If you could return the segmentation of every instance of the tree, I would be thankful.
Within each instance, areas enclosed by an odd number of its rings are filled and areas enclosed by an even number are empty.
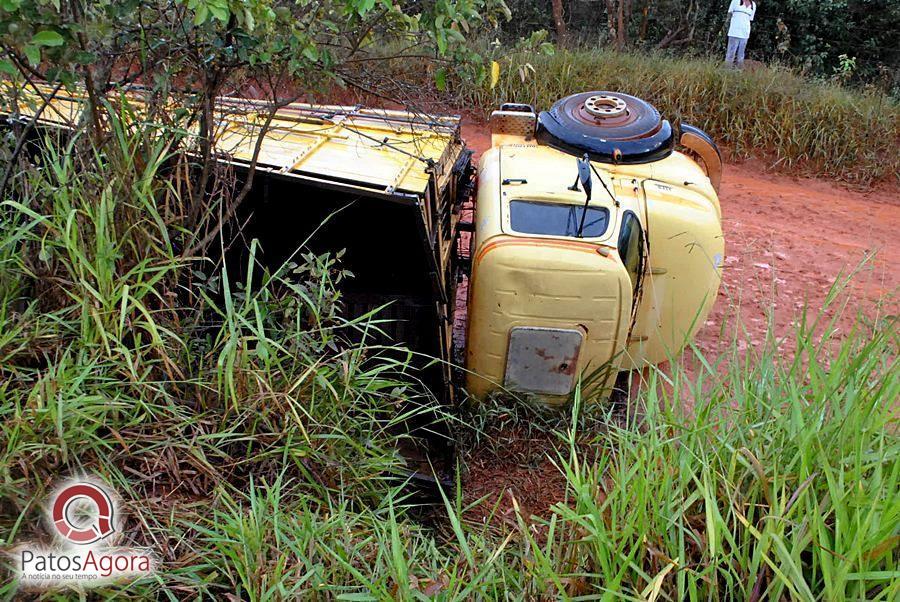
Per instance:
[[[551,0],[552,10],[556,34],[557,36],[557,43],[564,46],[566,44],[568,35],[565,20],[563,5],[563,0]]]
[[[900,3],[890,0],[789,0],[777,2],[759,0],[748,51],[758,60],[788,62],[813,75],[831,77],[838,68],[842,78],[855,82],[869,82],[900,94]],[[588,32],[595,40],[597,31],[607,32],[601,41],[619,50],[631,47],[654,48],[718,57],[724,51],[729,0],[604,0],[599,11],[597,0],[552,0],[548,3],[536,3],[523,0],[507,0],[515,18],[505,25],[501,37],[507,40],[525,37],[535,30],[556,30],[559,39],[558,16],[562,15],[565,35],[572,39]],[[841,56],[857,59],[850,75],[841,66]]]
[[[505,14],[502,0],[436,0],[396,2],[385,0],[0,0],[0,69],[20,84],[43,80],[85,91],[90,110],[83,112],[95,144],[106,135],[103,111],[111,92],[139,84],[145,92],[144,119],[196,133],[188,141],[196,147],[190,178],[184,184],[188,188],[187,227],[204,243],[222,224],[210,224],[210,208],[228,192],[216,180],[217,114],[223,110],[218,98],[225,93],[240,96],[249,93],[260,99],[265,131],[278,108],[303,96],[323,96],[336,87],[356,87],[374,95],[390,95],[389,82],[370,77],[372,63],[399,58],[436,61],[446,70],[463,63],[485,71],[477,56],[465,44],[465,35]],[[228,199],[233,207],[241,202],[253,183],[255,158],[243,187]],[[196,251],[198,240],[185,248]]]
[[[610,33],[610,39],[614,40],[616,50],[621,51],[625,49],[628,40],[627,29],[631,19],[632,9],[632,0],[605,0],[607,11],[608,29]]]

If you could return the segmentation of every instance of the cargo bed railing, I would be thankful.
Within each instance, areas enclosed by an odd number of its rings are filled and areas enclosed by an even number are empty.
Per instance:
[[[335,184],[354,187],[382,196],[424,195],[433,174],[439,189],[444,187],[450,171],[463,148],[460,138],[460,120],[458,116],[433,116],[397,110],[366,108],[360,105],[316,105],[305,103],[292,103],[279,108],[267,128],[257,159],[260,169],[293,177],[308,177],[315,181],[333,180]],[[255,142],[265,126],[270,106],[266,101],[228,97],[217,99],[214,146],[223,159],[238,165],[249,165],[254,156]],[[29,120],[44,102],[48,102],[39,119],[41,124],[72,128],[78,123],[86,98],[78,91],[55,90],[50,85],[20,87],[18,107],[0,106],[0,112],[8,119]],[[137,109],[146,103],[146,92],[139,88],[118,93]],[[192,126],[188,133],[196,135],[196,126]],[[171,103],[173,112],[178,109],[176,103]],[[118,97],[110,95],[110,101],[115,102]]]

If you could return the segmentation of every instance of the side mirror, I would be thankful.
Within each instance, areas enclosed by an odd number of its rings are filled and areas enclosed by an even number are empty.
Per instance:
[[[583,158],[577,160],[578,172],[578,179],[575,185],[577,189],[577,182],[580,181],[584,189],[586,196],[584,206],[582,210],[580,222],[576,237],[582,238],[589,203],[591,199],[592,185],[591,173],[592,169],[589,156],[588,154],[584,154]]]
[[[578,176],[586,194],[588,201],[591,197],[592,185],[592,176],[589,156],[586,153],[583,158],[578,160]]]
[[[575,182],[567,189],[574,191],[578,191],[579,189],[578,184],[581,183],[586,195],[586,202],[591,200],[592,182],[590,160],[588,154],[584,154],[583,158],[576,159],[577,163],[577,176]]]

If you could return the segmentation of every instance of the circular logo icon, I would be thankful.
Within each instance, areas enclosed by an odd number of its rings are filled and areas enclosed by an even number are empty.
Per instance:
[[[57,495],[52,507],[52,519],[56,529],[61,536],[71,542],[78,544],[90,544],[106,537],[114,532],[113,521],[113,503],[108,493],[98,486],[88,482],[79,482],[63,488]],[[76,508],[89,509],[90,521],[84,520],[73,520]]]

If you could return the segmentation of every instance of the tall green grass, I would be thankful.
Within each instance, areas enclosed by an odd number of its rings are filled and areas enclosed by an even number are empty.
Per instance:
[[[863,185],[883,179],[897,184],[900,171],[900,105],[884,93],[855,91],[831,83],[812,80],[780,67],[766,67],[750,71],[731,71],[717,61],[638,54],[624,54],[599,50],[559,51],[551,56],[535,53],[516,53],[500,60],[500,80],[492,90],[487,83],[478,87],[464,81],[456,82],[453,92],[459,96],[462,107],[476,107],[486,115],[503,102],[526,102],[546,110],[557,100],[572,93],[593,90],[616,90],[636,95],[654,104],[667,119],[691,123],[705,130],[737,157],[766,157],[781,170],[832,177]]]
[[[56,481],[83,471],[96,473],[121,494],[129,506],[131,540],[156,548],[166,561],[165,592],[178,592],[180,565],[190,565],[206,555],[189,518],[196,511],[205,519],[230,499],[242,504],[260,485],[286,473],[294,494],[364,505],[378,501],[394,487],[405,464],[397,449],[409,436],[401,426],[409,416],[426,412],[433,405],[404,361],[407,351],[370,343],[379,321],[370,315],[347,321],[341,317],[335,283],[342,276],[333,258],[306,256],[302,281],[279,274],[247,269],[248,278],[236,283],[223,268],[178,254],[183,208],[164,166],[174,142],[171,134],[109,112],[111,139],[99,146],[83,138],[47,139],[30,167],[16,177],[10,196],[0,204],[0,511],[0,533],[5,544],[42,536],[42,502]],[[8,580],[0,590],[13,597],[17,585]],[[202,591],[223,591],[214,578]]]
[[[549,427],[560,441],[555,461],[567,480],[567,498],[545,520],[518,515],[517,527],[469,522],[460,496],[445,491],[442,516],[428,528],[412,519],[401,489],[392,490],[377,507],[362,509],[292,497],[283,478],[238,502],[229,500],[194,528],[203,534],[208,563],[228,567],[226,586],[251,599],[292,595],[345,599],[471,599],[475,598],[708,599],[894,600],[900,592],[900,573],[897,569],[900,511],[896,400],[900,391],[896,362],[897,340],[894,329],[860,330],[841,342],[815,339],[802,323],[796,334],[803,351],[797,359],[780,357],[774,348],[751,360],[734,362],[726,373],[707,374],[713,386],[658,387],[685,374],[651,374],[637,401],[641,416],[624,421],[591,408],[587,421],[577,405]]]
[[[331,257],[306,257],[301,279],[254,270],[240,283],[222,268],[178,255],[180,201],[163,166],[174,144],[166,132],[118,122],[110,115],[113,138],[99,147],[86,140],[52,141],[16,179],[0,210],[0,535],[5,546],[44,536],[41,505],[55,479],[80,471],[98,474],[119,492],[129,513],[125,541],[156,549],[162,562],[155,577],[94,592],[98,598],[315,599],[370,600],[403,599],[855,599],[894,600],[900,593],[900,473],[896,399],[900,393],[896,326],[892,321],[862,322],[842,340],[816,319],[800,316],[795,333],[797,356],[784,357],[772,342],[757,355],[728,357],[693,376],[680,367],[649,373],[626,418],[606,407],[574,405],[561,415],[517,413],[555,442],[552,458],[567,481],[566,497],[543,519],[515,513],[512,521],[471,521],[463,479],[426,508],[397,480],[405,464],[398,450],[409,436],[400,426],[408,414],[429,410],[434,401],[419,389],[400,350],[371,345],[367,334],[378,327],[377,315],[343,320],[336,286],[341,271]],[[463,445],[481,445],[510,414],[487,407],[453,416]],[[21,593],[12,578],[0,585],[0,595],[11,600]],[[52,592],[34,595],[52,599],[69,595]]]

